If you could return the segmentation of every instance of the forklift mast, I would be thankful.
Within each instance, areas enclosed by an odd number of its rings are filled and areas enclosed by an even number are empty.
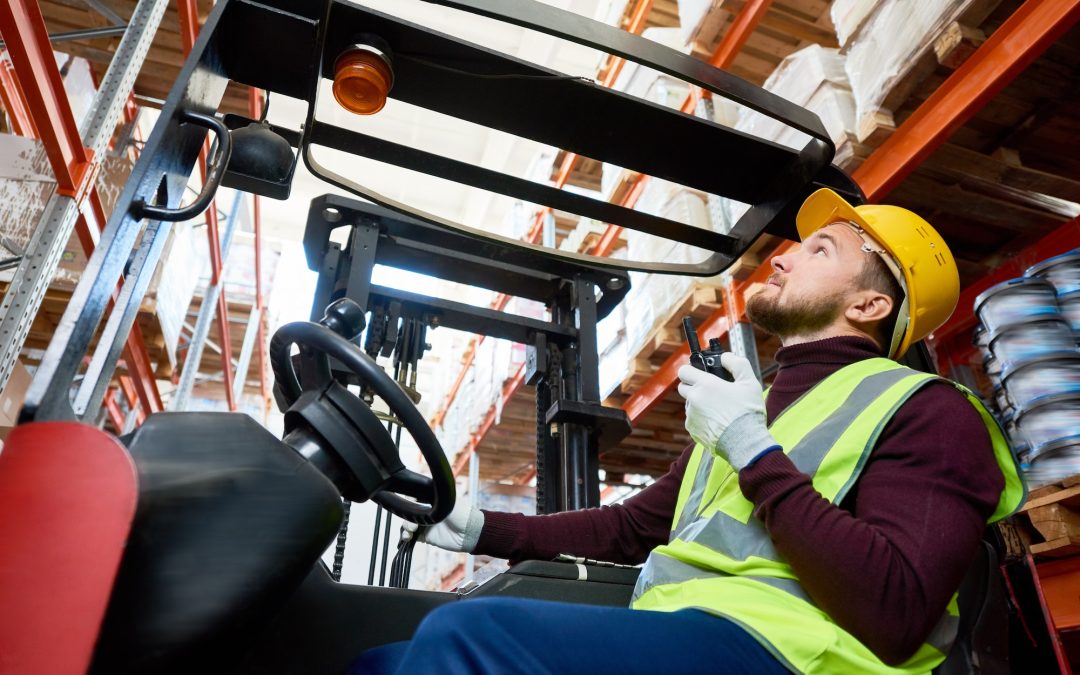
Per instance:
[[[600,404],[596,324],[621,302],[630,287],[628,273],[542,256],[531,251],[508,248],[496,242],[477,242],[469,237],[378,206],[326,194],[312,201],[303,242],[309,267],[319,273],[311,317],[317,322],[333,302],[347,297],[368,313],[364,349],[372,357],[409,353],[417,360],[423,350],[397,348],[410,335],[421,336],[427,327],[443,327],[505,339],[526,345],[526,383],[537,387],[537,513],[547,513],[599,506],[599,453],[618,444],[631,430],[625,411]],[[410,270],[442,279],[544,303],[551,318],[546,321],[371,284],[371,273],[376,263]],[[344,247],[330,240],[332,231],[346,226],[350,231]],[[348,373],[341,370],[337,377],[349,381]]]

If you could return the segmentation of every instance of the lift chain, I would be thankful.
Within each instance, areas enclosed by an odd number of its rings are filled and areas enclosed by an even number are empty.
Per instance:
[[[351,508],[351,503],[348,499],[343,499],[343,520],[337,536],[333,566],[332,571],[332,577],[334,581],[340,581],[344,558],[347,539],[347,535]]]

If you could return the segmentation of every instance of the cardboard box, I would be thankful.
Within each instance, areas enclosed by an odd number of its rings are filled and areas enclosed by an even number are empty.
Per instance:
[[[9,380],[4,389],[0,394],[0,439],[5,439],[17,423],[19,413],[23,405],[29,387],[32,380],[32,373],[20,362],[16,362]]]

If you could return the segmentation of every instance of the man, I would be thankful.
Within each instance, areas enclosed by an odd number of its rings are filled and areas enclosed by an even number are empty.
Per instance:
[[[405,653],[394,658],[401,672],[509,672],[926,673],[944,660],[958,625],[955,595],[987,524],[1014,512],[1025,496],[1016,466],[1000,428],[973,395],[943,379],[904,368],[893,360],[944,322],[955,308],[960,287],[955,263],[941,235],[917,215],[894,206],[852,206],[828,189],[810,195],[796,217],[802,246],[771,261],[774,271],[764,289],[749,300],[746,313],[755,324],[781,338],[776,379],[765,397],[748,361],[729,353],[721,359],[733,382],[684,366],[678,391],[686,400],[686,428],[695,442],[664,476],[621,505],[535,517],[480,511],[462,501],[447,520],[421,534],[422,540],[444,548],[515,559],[550,558],[561,552],[643,566],[630,610],[498,598],[454,603],[428,616]]]

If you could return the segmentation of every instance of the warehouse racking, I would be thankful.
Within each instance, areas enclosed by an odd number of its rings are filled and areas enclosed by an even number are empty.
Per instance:
[[[956,245],[965,289],[957,314],[928,341],[940,371],[977,386],[978,366],[970,339],[973,298],[994,283],[1014,276],[1031,264],[1080,245],[1080,225],[1073,207],[1080,199],[1080,165],[1060,150],[1076,137],[1068,122],[1077,118],[1076,89],[1079,2],[975,2],[945,29],[900,82],[893,85],[882,107],[858,119],[853,174],[871,201],[890,200],[927,214]],[[40,17],[30,2],[12,2],[0,15],[11,58],[0,62],[0,91],[16,132],[43,139],[61,194],[47,212],[58,236],[28,251],[25,261],[44,260],[44,266],[22,266],[2,308],[5,336],[0,367],[0,381],[27,345],[33,320],[69,298],[50,294],[43,282],[55,267],[56,247],[73,227],[89,252],[107,211],[93,185],[98,162],[120,116],[130,113],[134,102],[162,99],[198,29],[198,8],[193,0],[183,0],[175,17],[162,13],[165,3],[140,2],[116,55],[73,41],[71,51],[99,64],[114,63],[102,81],[100,113],[80,135],[68,110]],[[692,39],[694,52],[714,64],[761,84],[789,54],[812,43],[836,49],[841,44],[827,24],[827,2],[748,0],[741,3],[717,3]],[[255,290],[250,306],[232,304],[223,291],[223,267],[237,219],[221,224],[216,206],[207,213],[212,271],[208,289],[198,306],[188,360],[169,408],[181,405],[200,364],[212,321],[218,321],[222,391],[232,410],[247,378],[233,373],[233,353],[239,354],[238,373],[246,373],[255,353],[262,398],[269,400],[261,345],[265,343],[258,199],[254,217]],[[613,484],[624,474],[659,474],[688,441],[676,416],[682,404],[672,396],[676,369],[686,361],[686,349],[662,326],[627,390],[613,395],[635,426],[635,434],[600,459]],[[524,386],[523,368],[502,385],[501,401],[487,413],[470,442],[453,459],[459,473],[481,454],[480,477],[529,482],[535,400]],[[768,273],[768,260],[794,245],[766,237],[717,290],[691,295],[686,311],[700,318],[702,334],[727,336],[734,348],[765,353],[768,339],[754,333],[745,320],[744,299]],[[144,415],[164,408],[152,370],[154,338],[126,306],[123,321],[139,321],[124,351],[124,369],[105,398],[105,410],[116,430],[127,430]],[[1080,626],[1080,620],[1062,604],[1075,587],[1077,567],[1072,561],[1041,563],[1028,556],[1050,623],[1063,632]],[[623,27],[634,33],[678,24],[678,7],[668,0],[636,0],[623,13]],[[551,166],[555,186],[597,186],[598,162],[561,152]],[[68,4],[46,0],[40,3],[54,32],[84,28]],[[461,372],[431,424],[439,426],[448,414],[477,352],[480,338],[469,346]],[[619,248],[622,231],[610,226],[587,240],[587,251],[606,256]],[[640,199],[650,179],[636,174],[628,177],[614,200],[630,208]],[[258,118],[260,103],[256,93],[230,90],[225,107]],[[622,59],[609,58],[596,75],[603,86],[615,86],[624,67]],[[1033,509],[1075,499],[1075,484],[1063,483]],[[538,241],[548,220],[560,218],[549,209],[536,213],[526,238]],[[693,90],[680,109],[707,115],[708,100]],[[230,336],[231,317],[248,312],[243,337]],[[179,31],[154,31],[163,16]],[[494,305],[501,309],[509,299],[503,296]],[[766,377],[773,364],[762,362]],[[141,95],[129,95],[132,82]],[[122,288],[115,299],[123,308]]]
[[[882,126],[869,131],[858,151],[865,156],[853,174],[872,202],[885,198],[948,222],[946,233],[962,258],[962,282],[965,287],[988,275],[997,260],[986,251],[1002,250],[1015,252],[1056,227],[1063,227],[1065,251],[1069,247],[1068,211],[1053,212],[1055,205],[1027,204],[1008,191],[1035,190],[1070,201],[1080,198],[1080,183],[1069,160],[1055,156],[1048,146],[1068,132],[1061,128],[1072,109],[1068,102],[1059,106],[1057,111],[1042,109],[1036,117],[1037,102],[1052,99],[1046,74],[1067,70],[1075,31],[1062,41],[1055,59],[1040,57],[1075,21],[1076,6],[1070,3],[973,3],[959,20],[976,22],[989,37],[958,66],[956,48],[931,57],[946,63],[928,71],[924,64],[915,70],[922,80],[910,75],[902,84],[909,92],[886,117],[902,122],[898,129],[890,134]],[[620,402],[637,428],[620,449],[629,454],[638,449],[651,461],[644,473],[660,473],[678,455],[687,439],[676,431],[666,436],[662,428],[651,429],[652,415],[647,414],[672,394],[675,372],[686,353],[679,352],[651,364],[652,375]],[[793,17],[799,10],[783,3],[747,2],[737,14],[726,17],[726,29],[710,60],[715,65],[732,65],[733,71],[762,83],[768,75],[766,69],[780,62],[780,48],[772,49],[776,62],[764,64],[760,48],[741,66],[739,45],[755,45],[769,39],[768,26],[785,25],[802,20]],[[478,431],[456,457],[455,470],[462,471],[477,448],[492,470],[480,469],[485,479],[507,479],[507,470],[522,483],[531,479],[528,456],[533,452],[526,435],[511,433],[490,438],[491,452],[486,452],[487,435],[495,427],[495,407],[479,424]],[[738,272],[721,292],[728,301],[705,321],[704,331],[726,333],[729,327],[746,327],[742,304],[746,293],[762,280],[759,275],[741,279]],[[660,5],[659,23],[649,24],[650,10],[657,5],[644,1],[628,5],[623,25],[637,31],[671,25],[671,6]],[[496,408],[510,413],[508,419],[528,417],[532,404],[518,376],[505,383],[502,404]],[[574,175],[580,159],[570,153],[556,160],[555,184],[594,184],[597,166],[581,163],[585,175]],[[827,3],[812,3],[801,15],[813,17],[817,10],[816,31],[803,26],[800,32],[806,38],[786,47],[789,53],[817,38],[836,47],[836,35],[820,27]],[[791,245],[766,237],[753,252],[761,268],[767,268],[767,259]],[[608,254],[618,228],[609,227],[593,251],[596,254]],[[622,202],[633,206],[647,178],[637,177]],[[437,427],[451,406],[457,390],[454,386],[433,422]],[[999,179],[1007,187],[997,194],[986,194],[987,183]],[[614,473],[636,472],[632,463],[607,465]],[[658,432],[634,450],[634,439],[645,430]],[[981,227],[973,216],[987,215],[992,227]],[[529,236],[535,239],[543,214],[539,214]],[[1033,165],[1030,168],[1014,161],[1020,153]],[[742,276],[752,273],[753,264],[742,264]],[[458,383],[471,363],[468,351]],[[1000,139],[991,152],[976,150]],[[679,404],[668,404],[660,411],[670,414]],[[619,67],[604,65],[600,73],[610,73]],[[690,98],[683,106],[685,112],[694,109]],[[1007,97],[995,98],[1008,84]],[[765,26],[764,35],[755,37],[760,26]],[[1023,137],[1011,132],[1023,127]]]
[[[853,176],[870,199],[911,207],[938,225],[960,261],[963,292],[956,315],[927,341],[940,372],[973,386],[983,384],[971,336],[973,297],[995,283],[1013,276],[1035,262],[1080,246],[1080,224],[1074,204],[1080,200],[1080,169],[1072,155],[1059,150],[1076,142],[1070,123],[1080,111],[1071,93],[1077,86],[1080,2],[974,2],[938,36],[886,98],[886,107],[858,122]],[[678,368],[687,360],[687,349],[671,334],[624,393],[615,392],[606,403],[622,406],[634,426],[634,433],[600,459],[613,485],[625,474],[662,474],[689,441],[681,425],[682,402],[673,392]],[[720,37],[710,60],[760,84],[781,58],[810,42],[837,48],[836,34],[822,27],[821,12],[828,3],[749,2],[713,23]],[[455,472],[464,473],[474,452],[480,455],[479,478],[527,485],[532,479],[534,401],[531,388],[523,386],[523,369],[503,383],[501,399],[477,424],[477,431],[454,459]],[[721,306],[704,317],[700,334],[727,336],[735,349],[747,334],[765,356],[775,346],[768,337],[751,333],[745,318],[745,297],[769,274],[768,258],[789,250],[794,244],[765,237],[746,262],[720,288]],[[1077,580],[1061,569],[1071,564],[1058,561],[1044,575],[1042,562],[1031,560],[1035,579],[1048,575],[1056,580],[1042,596],[1058,630],[1067,633],[1080,625],[1064,608]],[[630,3],[623,15],[623,27],[638,32],[675,22],[671,5],[645,1]],[[596,186],[599,166],[568,153],[557,157],[551,175],[557,185]],[[802,9],[801,17],[818,18],[785,53],[770,41],[770,26],[791,24]],[[639,175],[622,191],[621,203],[633,205],[648,179]],[[609,226],[592,252],[610,254],[619,228]],[[453,407],[456,385],[432,421],[437,427]],[[602,65],[598,79],[609,86],[618,63]],[[452,587],[463,572],[459,569],[448,574],[443,583]],[[467,354],[458,382],[464,379],[472,361]],[[773,62],[767,63],[762,45],[771,44]],[[538,237],[542,213],[529,234]],[[693,111],[697,101],[688,99],[682,110]],[[761,363],[767,377],[773,364]]]
[[[200,20],[212,3],[181,0],[173,10],[163,1],[124,2],[121,12],[128,17],[120,42],[103,49],[95,40],[104,34],[86,26],[105,19],[115,20],[116,11],[59,2],[18,0],[0,9],[0,30],[5,40],[5,53],[0,62],[0,91],[14,132],[41,140],[57,182],[57,189],[22,260],[0,310],[4,338],[0,354],[0,383],[5,381],[26,347],[40,351],[42,338],[25,343],[36,325],[50,333],[71,293],[49,288],[58,257],[73,227],[88,256],[108,216],[95,182],[119,122],[134,125],[137,106],[161,101],[194,43]],[[88,408],[79,412],[89,420],[104,414],[117,432],[129,430],[152,412],[185,408],[196,377],[210,366],[202,357],[215,319],[219,338],[210,351],[217,352],[223,394],[230,410],[237,410],[237,400],[251,376],[255,377],[264,415],[270,400],[264,353],[266,322],[263,285],[263,250],[258,197],[254,197],[249,216],[245,200],[236,199],[226,213],[212,206],[205,216],[211,263],[209,282],[202,301],[197,299],[195,325],[188,327],[184,368],[175,371],[163,352],[148,311],[127,300],[135,294],[121,287],[113,299],[123,311],[114,311],[105,330],[122,332],[124,324],[133,326],[120,362],[123,366],[107,391],[90,392]],[[79,129],[75,123],[49,41],[63,35],[56,47],[106,70],[101,78],[91,118]],[[250,297],[235,305],[224,294],[223,261],[242,221],[250,221],[255,272]],[[257,116],[262,104],[259,93],[234,86],[226,98],[226,107]],[[156,383],[158,378],[173,379],[176,387],[166,405]],[[95,355],[88,368],[108,368],[116,356]],[[230,307],[241,318],[241,332],[231,336]],[[156,265],[160,250],[142,251],[144,264]],[[93,403],[95,395],[101,402],[101,413]],[[222,233],[219,218],[227,223]]]

